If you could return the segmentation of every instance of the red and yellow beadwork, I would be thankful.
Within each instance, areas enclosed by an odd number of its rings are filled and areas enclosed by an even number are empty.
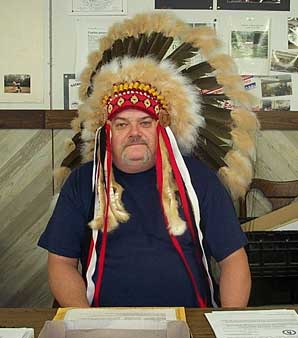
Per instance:
[[[126,109],[133,108],[141,110],[151,115],[157,119],[161,110],[167,111],[167,106],[164,97],[155,88],[148,84],[141,83],[137,81],[136,82],[128,83],[127,82],[113,85],[113,94],[109,96],[107,94],[103,99],[103,104],[107,107],[108,117],[110,119],[114,117],[118,113]]]

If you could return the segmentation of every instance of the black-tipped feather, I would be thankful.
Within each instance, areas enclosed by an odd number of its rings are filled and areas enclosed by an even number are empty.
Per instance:
[[[185,63],[185,59],[186,60],[194,56],[194,53],[197,52],[197,49],[193,47],[190,43],[182,43],[179,47],[172,52],[166,59],[169,59],[176,64],[177,67],[179,67]]]
[[[171,37],[166,37],[164,40],[164,42],[160,49],[155,56],[157,59],[158,60],[162,60],[171,46],[173,42],[174,39]]]
[[[187,76],[192,80],[195,80],[201,77],[211,73],[215,70],[214,69],[208,62],[204,61],[188,68],[183,70],[182,73]]]
[[[210,123],[207,121],[204,129],[203,128],[199,128],[199,133],[203,132],[201,131],[205,129],[209,132],[213,134],[217,137],[229,140],[231,140],[231,138],[230,129],[225,129],[214,124]]]
[[[220,106],[224,105],[224,103],[230,100],[227,95],[221,94],[206,94],[201,96],[204,103],[207,104],[213,105]]]
[[[81,137],[81,132],[80,132],[76,134],[75,135],[72,139],[75,145],[75,149],[65,158],[64,159],[61,164],[62,167],[67,167],[71,169],[72,170],[80,165],[82,160],[81,151],[82,142]]]
[[[128,45],[128,50],[127,54],[132,57],[136,56],[138,48],[136,40],[134,37],[128,37],[130,38],[126,38],[129,40]]]
[[[157,56],[164,43],[165,43],[167,39],[164,35],[163,33],[157,33],[149,48],[148,53],[149,54],[155,57]]]
[[[222,108],[212,105],[202,103],[201,106],[202,110],[202,114],[205,118],[206,119],[217,121],[221,123],[225,123],[232,124],[231,111],[230,109]]]
[[[164,40],[163,46],[160,49],[157,55],[156,54],[156,58],[159,60],[162,60],[164,56],[167,52],[171,45],[172,45],[173,39],[172,37],[166,37]]]
[[[124,51],[123,44],[122,40],[118,39],[113,43],[113,44],[111,48],[111,57],[113,58],[120,57],[124,55]]]
[[[102,64],[105,64],[110,62],[112,58],[111,49],[108,49],[104,51],[102,58]]]
[[[216,120],[210,119],[207,117],[205,117],[206,128],[211,127],[219,128],[223,130],[224,131],[228,131],[228,133],[231,129],[232,123],[228,121],[224,120],[220,120],[218,119]]]
[[[207,143],[198,143],[198,148],[203,155],[204,159],[209,158],[210,164],[217,169],[225,164],[223,157],[224,154],[219,151],[217,147],[212,146],[212,143]]]
[[[205,138],[207,140],[211,142],[216,146],[222,149],[225,153],[225,154],[229,151],[230,147],[230,143],[228,140],[228,142],[224,139],[222,139],[218,137],[212,133],[205,129],[201,129],[201,136]]]
[[[194,80],[193,83],[199,88],[203,90],[213,90],[221,88],[221,87],[220,83],[219,85],[215,77],[213,77],[207,76],[209,77],[204,77]]]
[[[147,54],[146,53],[148,49],[148,39],[146,34],[140,34],[136,42],[136,43],[138,46],[136,54],[137,57],[142,57]]]

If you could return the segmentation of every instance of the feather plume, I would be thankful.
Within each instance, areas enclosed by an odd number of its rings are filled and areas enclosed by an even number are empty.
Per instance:
[[[79,117],[72,125],[78,131],[82,130],[83,146],[77,145],[73,155],[83,156],[82,162],[92,158],[92,153],[94,149],[93,138],[98,127],[106,122],[106,108],[103,102],[104,97],[113,95],[113,84],[125,82],[132,83],[136,81],[153,86],[165,100],[171,117],[171,128],[182,151],[189,152],[194,149],[209,165],[219,170],[219,175],[229,188],[234,197],[243,195],[253,174],[251,164],[255,155],[254,135],[259,128],[259,122],[250,110],[255,99],[244,90],[242,78],[237,74],[237,68],[232,58],[219,50],[220,44],[213,29],[206,27],[192,28],[168,12],[155,12],[135,15],[135,17],[113,25],[105,37],[100,40],[99,49],[91,54],[88,59],[89,65],[82,73],[81,80],[80,97],[83,103],[79,109]],[[113,187],[111,194],[112,207],[114,212],[122,207],[117,202],[116,191]],[[205,60],[197,63],[188,66],[189,59],[199,52]],[[176,38],[181,41],[181,45],[170,53],[173,42]],[[68,163],[72,160],[77,163],[75,157],[70,157]]]
[[[184,74],[190,78],[191,80],[195,80],[213,72],[214,70],[214,69],[208,62],[204,61],[204,62],[199,63],[192,66],[182,71],[182,74]]]
[[[223,106],[225,102],[229,100],[229,97],[223,94],[208,94],[206,95],[202,95],[202,101],[206,104],[208,104],[214,106],[219,106],[219,107]]]
[[[209,77],[203,77],[196,79],[193,80],[193,82],[199,89],[204,90],[213,90],[221,88],[221,85],[218,83],[216,78],[212,76],[207,76]]]
[[[186,43],[182,43],[179,47],[172,52],[166,59],[170,59],[177,67],[180,67],[185,61],[194,56],[194,52],[195,52],[198,50],[191,45],[192,44]]]

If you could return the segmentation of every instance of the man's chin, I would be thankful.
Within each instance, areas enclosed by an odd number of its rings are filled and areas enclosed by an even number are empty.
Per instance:
[[[135,165],[144,164],[149,161],[148,157],[144,156],[140,157],[129,157],[131,158],[125,157],[123,158],[124,162],[128,165],[134,166]]]

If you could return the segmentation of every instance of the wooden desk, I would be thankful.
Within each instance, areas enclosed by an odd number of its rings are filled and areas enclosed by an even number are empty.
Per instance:
[[[35,332],[35,337],[37,338],[40,331],[44,324],[45,320],[51,320],[54,316],[56,312],[56,309],[44,309],[22,308],[0,308],[0,327],[33,327]],[[206,338],[215,337],[211,328],[207,320],[204,315],[205,312],[210,312],[215,309],[186,309],[187,321],[193,335],[193,338]],[[296,306],[287,306],[286,308],[298,310],[298,305]],[[284,306],[279,308],[285,308]],[[270,307],[271,309],[274,307]]]

